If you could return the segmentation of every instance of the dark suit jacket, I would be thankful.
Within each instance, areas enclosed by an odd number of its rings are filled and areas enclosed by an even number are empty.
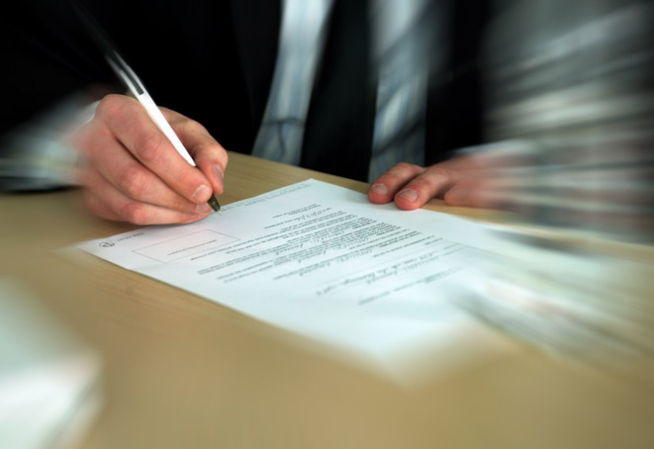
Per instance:
[[[99,20],[127,61],[139,75],[157,103],[182,113],[202,123],[227,150],[250,153],[265,108],[276,59],[281,12],[280,1],[262,0],[186,0],[182,2],[166,0],[78,0]],[[365,1],[337,0],[333,9],[323,63],[319,69],[307,118],[302,166],[357,179],[365,179],[370,156],[374,115],[374,75],[368,63],[369,48]],[[3,18],[2,55],[9,69],[3,74],[6,93],[0,122],[3,131],[31,118],[34,113],[66,95],[94,83],[116,84],[116,79],[66,0],[27,0],[18,4],[18,13]],[[427,134],[426,165],[446,157],[450,149],[480,142],[482,109],[477,61],[480,38],[487,13],[481,2],[451,1],[448,25],[438,37],[448,44],[443,48],[448,52],[447,67],[435,74],[430,84],[426,126]]]

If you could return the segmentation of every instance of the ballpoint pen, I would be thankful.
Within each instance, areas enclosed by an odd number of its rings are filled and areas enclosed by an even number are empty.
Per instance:
[[[118,53],[106,34],[99,25],[90,15],[86,10],[82,9],[80,5],[73,4],[82,21],[92,37],[102,50],[107,61],[117,75],[129,90],[145,109],[147,113],[155,124],[165,135],[179,154],[191,165],[195,167],[196,165],[194,161],[145,88],[143,84],[135,73]],[[208,203],[214,211],[221,213],[221,206],[213,193],[208,202]]]

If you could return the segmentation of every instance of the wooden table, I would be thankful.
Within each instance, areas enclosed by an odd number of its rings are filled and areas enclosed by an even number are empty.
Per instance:
[[[84,211],[79,190],[0,196],[2,214],[0,274],[22,280],[79,335],[100,351],[105,363],[103,378],[105,406],[82,445],[87,448],[305,447],[314,448],[650,448],[654,447],[654,376],[649,368],[632,373],[610,373],[554,359],[489,328],[473,338],[487,341],[489,350],[475,362],[446,374],[422,376],[419,382],[404,385],[371,369],[312,348],[299,338],[199,297],[94,258],[68,259],[52,251],[83,240],[105,237],[129,230],[135,226],[99,220]],[[232,153],[221,202],[230,203],[312,177],[364,192],[366,184]],[[449,208],[434,200],[428,208],[479,218],[499,219],[488,212]],[[425,369],[439,364],[438,353],[425,362]],[[651,257],[652,250],[645,248],[638,257]]]

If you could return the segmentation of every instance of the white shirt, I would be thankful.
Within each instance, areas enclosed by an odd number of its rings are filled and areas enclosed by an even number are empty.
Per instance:
[[[402,161],[422,165],[424,160],[424,130],[423,121],[425,112],[428,71],[432,27],[421,21],[427,0],[375,0],[371,6],[370,15],[374,53],[371,57],[379,72],[377,91],[377,109],[373,138],[373,151],[368,177],[371,182],[395,164]],[[304,127],[317,66],[323,52],[326,25],[333,0],[284,0],[278,55],[270,93],[260,129],[254,144],[253,155],[293,165],[300,165]]]

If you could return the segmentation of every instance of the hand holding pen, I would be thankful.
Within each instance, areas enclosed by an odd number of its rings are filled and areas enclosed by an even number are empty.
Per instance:
[[[97,24],[81,10],[81,16],[91,35],[103,51],[108,62],[135,98],[121,95],[108,95],[97,106],[94,118],[78,134],[74,142],[82,157],[80,180],[85,187],[86,201],[91,211],[103,218],[141,224],[187,223],[206,218],[212,210],[221,211],[215,195],[223,192],[223,175],[228,159],[226,151],[210,135],[202,125],[176,112],[163,108],[158,108],[136,75],[119,55]]]

